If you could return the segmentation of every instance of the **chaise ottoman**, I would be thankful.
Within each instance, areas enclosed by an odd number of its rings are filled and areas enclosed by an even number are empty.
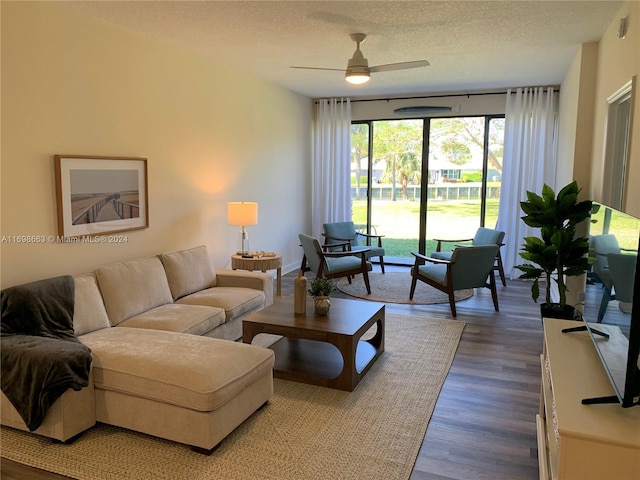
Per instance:
[[[119,426],[193,446],[199,451],[212,451],[215,446],[273,395],[273,371],[274,355],[272,350],[230,341],[181,333],[135,328],[119,327],[102,329],[81,336],[80,340],[92,350],[97,421]]]

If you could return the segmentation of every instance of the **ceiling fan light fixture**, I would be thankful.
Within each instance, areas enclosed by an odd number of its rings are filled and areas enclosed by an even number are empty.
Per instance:
[[[357,45],[352,57],[348,61],[346,70],[334,68],[293,66],[290,68],[302,69],[340,71],[345,72],[345,80],[351,84],[358,85],[366,83],[370,80],[371,73],[385,72],[398,70],[402,70],[428,66],[429,62],[425,60],[411,61],[380,65],[369,67],[368,60],[364,56],[360,49],[360,45],[365,39],[367,35],[362,33],[355,33],[350,35],[351,38]]]
[[[357,85],[366,83],[370,80],[370,76],[368,72],[364,71],[346,71],[345,78],[347,82]]]

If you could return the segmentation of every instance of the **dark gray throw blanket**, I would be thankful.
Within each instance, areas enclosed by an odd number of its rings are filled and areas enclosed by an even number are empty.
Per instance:
[[[73,327],[74,299],[74,282],[72,276],[61,276],[4,289],[0,292],[1,314],[0,339],[1,369],[1,389],[19,413],[30,431],[36,430],[41,424],[50,406],[69,388],[79,390],[88,385],[91,362],[91,351],[75,337]]]

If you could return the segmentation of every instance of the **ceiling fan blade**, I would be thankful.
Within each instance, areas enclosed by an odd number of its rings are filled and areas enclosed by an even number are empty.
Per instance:
[[[403,62],[397,63],[387,64],[370,67],[370,73],[409,69],[429,66],[431,64],[425,60],[420,60],[418,61]]]
[[[345,70],[343,69],[328,68],[318,67],[312,67],[294,66],[290,66],[290,68],[301,69],[317,70],[336,71],[345,72]]]

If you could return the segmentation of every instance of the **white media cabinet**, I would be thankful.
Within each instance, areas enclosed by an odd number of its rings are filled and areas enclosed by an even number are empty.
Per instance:
[[[567,480],[640,480],[640,406],[623,408],[618,404],[582,405],[582,399],[615,395],[614,391],[588,332],[563,333],[562,329],[576,327],[576,322],[544,318],[544,344],[541,359],[542,374],[540,412],[537,416],[537,427],[540,479]]]

